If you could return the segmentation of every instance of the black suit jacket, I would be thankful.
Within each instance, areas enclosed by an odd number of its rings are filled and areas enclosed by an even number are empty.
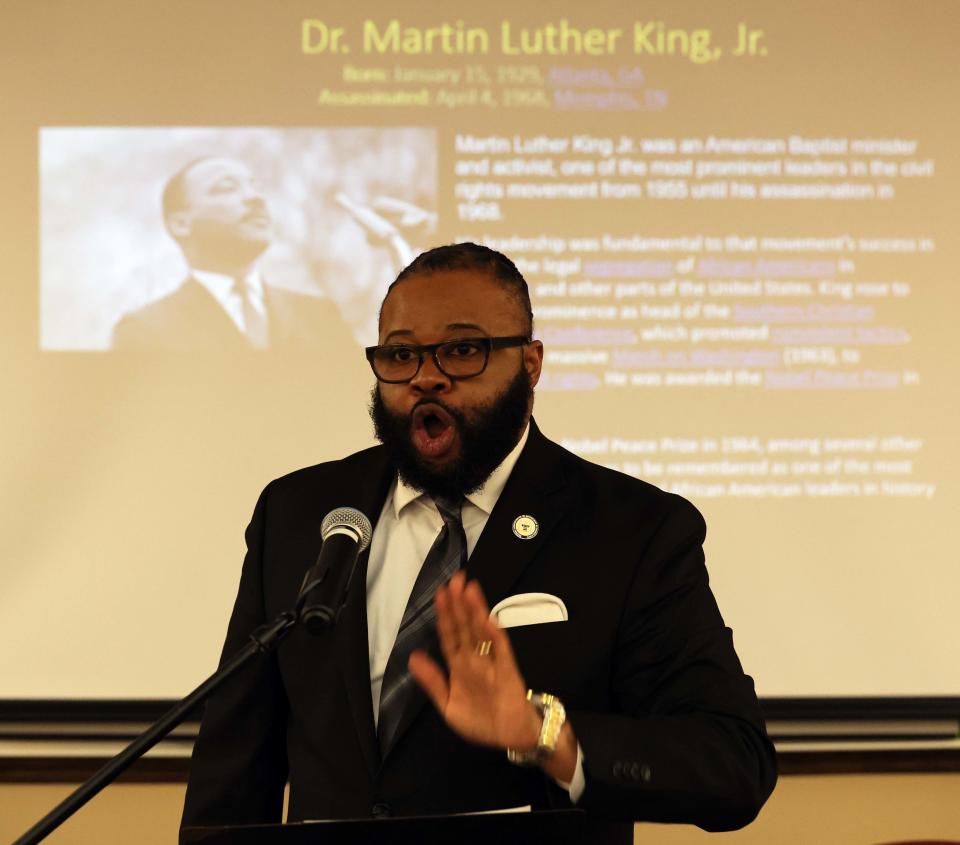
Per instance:
[[[125,350],[136,349],[169,350],[218,350],[233,351],[253,348],[248,339],[239,330],[223,308],[202,284],[189,276],[174,292],[121,318],[113,330],[112,348]],[[355,350],[358,345],[345,326],[336,307],[329,301],[264,284],[264,302],[268,318],[271,348],[322,347],[330,350],[332,354]]]
[[[766,736],[751,679],[744,675],[710,589],[701,549],[706,527],[698,511],[684,499],[581,459],[543,437],[532,422],[528,441],[470,558],[467,573],[481,582],[490,607],[512,593],[541,592],[557,595],[567,605],[569,621],[507,629],[528,686],[560,695],[584,754],[586,787],[578,805],[603,818],[687,822],[709,829],[731,829],[752,821],[776,780],[774,751]],[[289,820],[460,812],[531,804],[536,808],[570,806],[567,794],[539,770],[511,766],[503,751],[469,745],[453,734],[421,694],[403,722],[397,742],[381,761],[372,717],[364,586],[367,554],[360,557],[354,588],[335,631],[318,637],[296,628],[275,655],[264,658],[208,704],[194,754],[183,819],[184,825],[278,821],[285,779],[290,781]],[[293,605],[305,570],[318,556],[320,520],[334,506],[354,506],[376,520],[394,477],[382,446],[300,471],[272,482],[262,493],[246,535],[248,550],[223,654],[234,653],[254,627]],[[521,513],[535,516],[540,532],[530,541],[515,537],[511,523]]]

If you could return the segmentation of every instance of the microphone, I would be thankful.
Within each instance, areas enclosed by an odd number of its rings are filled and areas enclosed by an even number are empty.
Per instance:
[[[351,507],[341,507],[329,512],[322,521],[321,532],[323,543],[316,563],[307,571],[298,596],[297,605],[300,620],[312,634],[321,633],[334,625],[346,600],[358,557],[368,547],[372,534],[372,527],[369,519],[361,512]]]

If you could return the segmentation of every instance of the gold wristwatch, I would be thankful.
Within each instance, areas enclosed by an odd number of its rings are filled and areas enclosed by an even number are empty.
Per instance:
[[[566,719],[565,709],[558,697],[548,693],[536,693],[528,689],[527,698],[542,716],[542,723],[536,748],[529,750],[519,750],[508,748],[506,752],[508,760],[514,764],[524,766],[538,765],[551,756],[556,749],[562,729]]]

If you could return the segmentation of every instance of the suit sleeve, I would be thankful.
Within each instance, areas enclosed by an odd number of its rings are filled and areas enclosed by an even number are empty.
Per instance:
[[[640,555],[621,621],[614,653],[611,686],[612,713],[572,712],[568,715],[584,755],[586,786],[577,806],[609,818],[693,823],[707,830],[730,830],[744,826],[755,817],[776,782],[775,753],[766,733],[751,679],[744,674],[733,647],[732,632],[724,624],[709,586],[702,548],[706,525],[694,507],[678,497],[672,497],[675,505]]]
[[[280,822],[282,813],[283,793],[287,775],[285,744],[287,705],[274,653],[256,656],[207,702],[193,754],[181,826]],[[246,533],[247,550],[238,593],[230,621],[220,665],[245,645],[251,632],[266,621],[262,576],[264,540],[270,490],[269,485],[261,495]]]

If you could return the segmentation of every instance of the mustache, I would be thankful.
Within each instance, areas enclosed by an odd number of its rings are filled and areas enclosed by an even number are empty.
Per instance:
[[[269,209],[265,200],[257,197],[246,200],[245,205],[244,217],[257,217],[261,216],[270,217]]]
[[[438,407],[448,414],[455,422],[461,425],[465,422],[465,416],[462,410],[451,407],[441,400],[434,398],[424,398],[417,401],[411,409],[408,414],[404,415],[406,422],[412,426],[414,416],[417,410],[423,406],[432,405]]]
[[[376,438],[388,449],[390,458],[400,477],[412,487],[429,495],[453,498],[478,490],[496,466],[500,464],[519,439],[528,409],[532,401],[533,391],[525,372],[520,368],[510,383],[488,401],[465,408],[450,407],[442,396],[436,394],[419,397],[410,411],[391,411],[383,401],[379,383],[372,386],[369,410]],[[438,413],[444,413],[456,426],[461,442],[459,455],[442,467],[437,467],[422,459],[413,443],[413,419],[429,413],[430,406]]]

